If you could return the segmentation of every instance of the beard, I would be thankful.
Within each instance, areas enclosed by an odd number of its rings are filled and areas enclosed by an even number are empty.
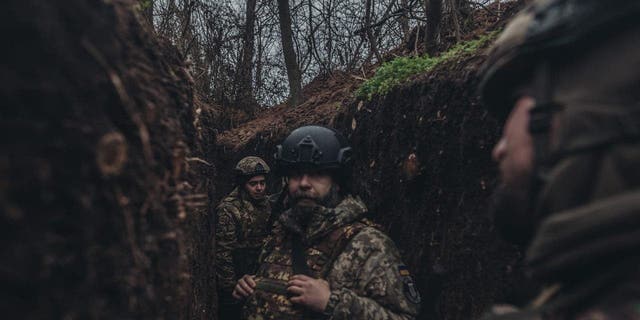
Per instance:
[[[536,227],[536,219],[534,214],[532,198],[530,195],[531,189],[531,184],[525,186],[511,187],[500,184],[493,193],[489,207],[489,211],[495,226],[501,236],[506,240],[514,244],[521,246],[526,246],[530,242]]]
[[[328,193],[323,197],[317,197],[311,194],[301,191],[297,191],[289,195],[291,202],[291,208],[295,218],[300,225],[304,228],[306,227],[313,216],[317,206],[329,208],[335,208],[340,202],[342,198],[336,186],[332,185]]]
[[[299,190],[289,195],[290,196],[292,207],[303,206],[311,206],[302,200],[307,200],[312,202],[311,207],[312,205],[317,205],[329,208],[335,208],[339,204],[342,199],[340,194],[336,185],[332,185],[328,193],[323,197],[318,197],[312,194]]]

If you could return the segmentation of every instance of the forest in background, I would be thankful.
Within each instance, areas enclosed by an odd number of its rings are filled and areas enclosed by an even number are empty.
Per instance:
[[[300,88],[318,77],[340,71],[366,77],[371,66],[398,56],[428,54],[433,55],[457,42],[467,38],[486,22],[477,20],[474,11],[483,10],[495,20],[500,19],[500,4],[508,1],[484,0],[477,1],[461,0],[368,0],[364,1],[310,0],[281,1],[237,0],[210,1],[196,0],[139,0],[139,6],[146,21],[152,25],[157,35],[175,45],[188,64],[198,91],[205,101],[252,114],[260,107],[277,105],[290,96],[299,101]]]

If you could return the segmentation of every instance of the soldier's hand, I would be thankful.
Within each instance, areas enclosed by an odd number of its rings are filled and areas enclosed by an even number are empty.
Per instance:
[[[314,311],[321,312],[326,308],[331,292],[328,282],[322,279],[316,279],[303,275],[293,275],[288,283],[287,291],[297,296],[289,298],[291,302],[302,305]]]
[[[236,299],[241,300],[253,294],[256,284],[252,275],[245,275],[238,280],[236,285],[231,295]]]

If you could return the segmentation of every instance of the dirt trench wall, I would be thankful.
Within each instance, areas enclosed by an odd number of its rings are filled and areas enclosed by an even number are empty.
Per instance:
[[[175,50],[156,41],[139,23],[132,8],[137,1],[74,0],[59,2],[28,0],[11,0],[3,5],[2,33],[6,46],[0,66],[0,100],[4,101],[0,114],[2,150],[0,161],[0,312],[5,318],[41,319],[211,319],[214,311],[211,232],[208,213],[209,202],[214,190],[210,179],[216,171],[206,155],[211,154],[213,136],[209,124],[213,120],[206,105],[195,103],[191,80]]]
[[[423,309],[420,319],[470,319],[479,317],[488,306],[497,301],[519,302],[527,293],[520,290],[524,283],[520,266],[520,254],[517,249],[502,242],[494,233],[487,211],[487,203],[497,176],[496,166],[491,162],[490,152],[501,130],[500,126],[478,103],[475,92],[477,81],[475,74],[482,57],[475,56],[442,66],[410,85],[399,88],[367,104],[353,103],[338,125],[341,130],[348,133],[356,150],[354,173],[354,188],[365,200],[375,221],[381,224],[397,244],[414,275],[423,298]]]
[[[491,161],[490,152],[501,130],[500,125],[479,106],[475,93],[478,79],[475,74],[483,56],[468,56],[459,60],[439,67],[429,74],[370,102],[356,101],[344,106],[338,114],[302,124],[321,124],[333,126],[348,136],[355,150],[355,161],[353,173],[353,188],[369,206],[371,218],[382,226],[396,242],[417,283],[423,298],[423,309],[419,319],[476,319],[494,302],[522,302],[528,295],[520,263],[521,253],[515,248],[500,241],[494,232],[487,211],[487,205],[497,173],[496,167]],[[230,169],[236,161],[246,155],[261,155],[271,162],[274,146],[285,138],[286,130],[271,131],[267,128],[256,135],[237,150],[219,149],[216,157],[220,171],[219,190],[229,190]],[[302,125],[296,122],[289,129]]]

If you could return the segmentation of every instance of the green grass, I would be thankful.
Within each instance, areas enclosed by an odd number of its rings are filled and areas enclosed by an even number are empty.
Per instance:
[[[376,95],[383,95],[387,93],[396,86],[404,82],[409,78],[414,75],[427,72],[431,70],[436,66],[442,63],[463,55],[475,52],[497,36],[498,32],[493,31],[477,39],[458,43],[447,51],[436,57],[431,57],[427,55],[399,57],[384,63],[377,69],[375,75],[363,83],[357,91],[356,94],[358,98],[369,100]]]

